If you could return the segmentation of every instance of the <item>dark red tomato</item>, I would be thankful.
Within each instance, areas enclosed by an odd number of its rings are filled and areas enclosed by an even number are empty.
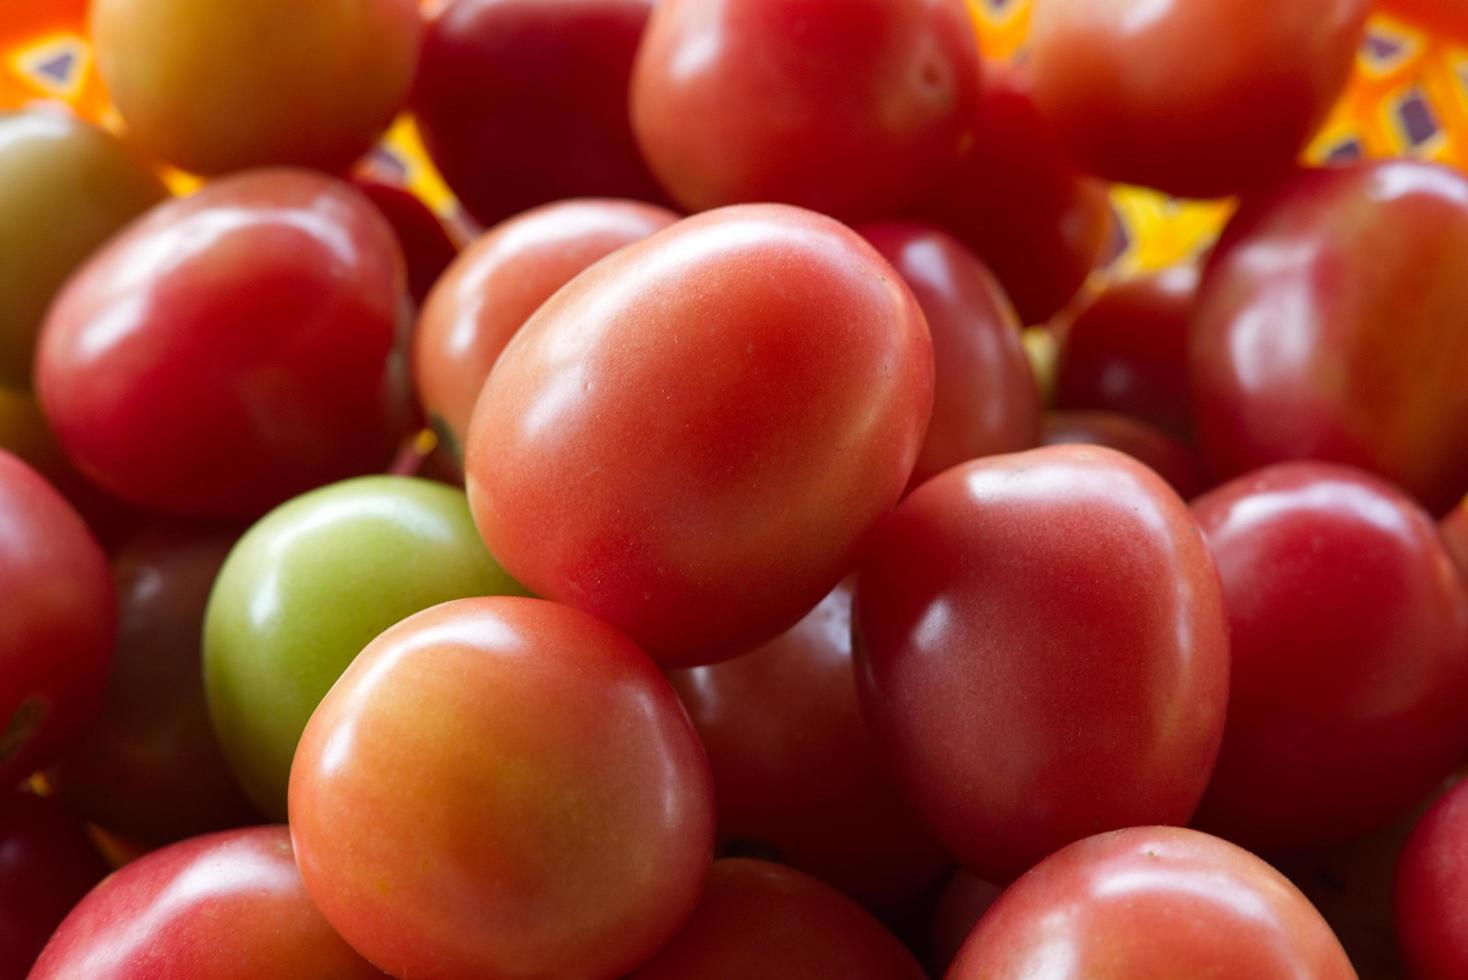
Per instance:
[[[917,298],[930,329],[934,348],[935,380],[933,416],[909,486],[914,487],[950,467],[975,458],[1033,448],[1038,442],[1041,402],[1035,376],[1021,341],[1020,325],[995,278],[961,243],[933,226],[883,222],[858,229],[900,273]]]
[[[1170,827],[1140,827],[1096,835],[1071,845],[1050,856],[1008,889],[982,918],[948,974],[948,980],[1009,980],[1043,976],[1047,980],[1175,980],[1179,978],[1309,978],[1313,980],[1355,980],[1356,974],[1328,924],[1291,883],[1262,860],[1228,842],[1192,830]]]
[[[1467,498],[1439,522],[1439,530],[1450,552],[1465,576],[1468,576],[1468,500]]]
[[[910,899],[941,875],[949,862],[883,770],[859,711],[851,653],[851,592],[843,584],[794,627],[756,651],[722,664],[671,673],[670,678],[699,732],[713,768],[721,839],[771,847],[783,862],[811,874],[871,907],[889,907]]]
[[[974,112],[982,76],[974,26],[963,0],[848,0],[837,4],[806,0],[741,0],[711,4],[705,0],[660,0],[639,53],[631,89],[632,124],[648,161],[676,200],[691,211],[737,203],[773,201],[805,206],[849,220],[882,217],[910,203],[921,186],[952,171],[963,154],[982,138]]]
[[[1057,366],[1055,401],[1058,408],[1073,410],[1104,410],[1130,416],[1158,427],[1181,439],[1189,439],[1191,430],[1188,384],[1188,345],[1189,325],[1201,275],[1194,265],[1177,266],[1156,274],[1114,283],[1094,298],[1063,331]]]
[[[1444,167],[1410,161],[1385,161],[1338,169],[1305,171],[1245,207],[1230,225],[1204,276],[1192,337],[1191,379],[1198,432],[1213,467],[1227,477],[1276,461],[1309,457],[1351,464],[1380,473],[1416,495],[1436,514],[1448,509],[1468,490],[1468,349],[1463,310],[1468,307],[1468,280],[1457,268],[1468,249],[1468,177]]]
[[[4,616],[0,618],[0,785],[9,788],[53,761],[78,739],[97,711],[108,670],[116,624],[116,603],[105,555],[79,515],[42,476],[8,452],[0,451],[0,593]]]
[[[956,956],[976,924],[1004,890],[964,870],[958,870],[953,876],[944,890],[933,917],[930,937],[932,965],[939,974],[945,972]]]
[[[793,625],[843,578],[872,524],[901,497],[921,445],[933,402],[933,350],[921,309],[892,267],[857,234],[825,216],[781,205],[751,205],[698,215],[605,258],[542,306],[503,353],[478,402],[468,445],[468,490],[479,531],[506,569],[532,592],[585,609],[624,630],[667,668],[716,662],[752,649]]]
[[[215,182],[191,198],[160,206],[95,256],[63,290],[44,327],[37,363],[39,397],[64,448],[81,469],[110,491],[141,506],[197,516],[252,516],[312,486],[387,466],[409,421],[410,398],[402,363],[403,259],[390,228],[366,199],[339,181],[303,172],[263,171]]]
[[[982,135],[966,152],[957,170],[947,180],[926,176],[920,186],[929,187],[912,210],[915,215],[949,230],[995,272],[1024,323],[1043,324],[1071,302],[1103,257],[1115,224],[1105,185],[1082,176],[1064,156],[1049,123],[1036,106],[1027,84],[1015,70],[996,65],[989,68],[973,107],[975,131]]]
[[[612,252],[674,223],[678,216],[662,207],[633,201],[605,199],[563,201],[528,211],[496,226],[470,246],[433,291],[420,316],[415,335],[413,363],[418,394],[425,410],[456,453],[461,454],[476,400],[498,356],[518,329],[552,294],[586,268]]]
[[[1370,0],[1208,0],[1111,0],[1038,0],[1030,32],[1030,63],[1036,97],[1079,164],[1108,179],[1154,187],[1183,197],[1220,197],[1250,189],[1290,168],[1310,137],[1323,123],[1349,77],[1362,37]]]
[[[1463,927],[1468,918],[1468,783],[1458,783],[1424,815],[1409,838],[1399,862],[1395,891],[1396,926],[1402,953],[1412,977],[1422,980],[1455,980],[1468,975],[1468,932]]]
[[[705,754],[676,694],[649,659],[619,632],[586,614],[542,600],[500,597],[453,601],[416,614],[383,633],[358,656],[314,713],[297,750],[290,783],[290,820],[302,874],[319,908],[354,946],[398,977],[543,979],[621,977],[665,943],[692,912],[710,861],[714,833],[713,787]]]
[[[1045,412],[1042,441],[1046,445],[1083,444],[1102,445],[1125,453],[1152,468],[1184,499],[1191,499],[1209,486],[1206,467],[1196,449],[1153,426],[1124,415],[1103,411]]]
[[[858,675],[866,718],[927,820],[960,863],[987,880],[1004,883],[1062,845],[1096,831],[1153,822],[1186,823],[1202,794],[1222,735],[1228,686],[1227,626],[1216,571],[1188,509],[1151,469],[1105,448],[1062,446],[976,461],[951,470],[920,487],[880,526],[859,570],[855,616]]]
[[[251,980],[264,977],[351,980],[383,977],[337,935],[310,901],[293,858],[289,832],[285,826],[263,826],[196,837],[143,856],[109,877],[72,910],[43,951],[29,980],[154,980],[168,976],[193,980]]]
[[[429,24],[413,106],[431,157],[467,210],[486,227],[534,206],[566,198],[590,196],[622,197],[661,202],[664,196],[634,141],[628,113],[628,88],[636,53],[654,3],[650,0],[452,0]]]
[[[392,227],[405,257],[409,293],[417,304],[422,304],[437,281],[458,255],[459,248],[438,216],[415,194],[401,187],[367,178],[356,178],[351,182],[374,203]]]
[[[1387,822],[1430,792],[1468,752],[1468,728],[1462,709],[1468,698],[1468,596],[1429,516],[1390,484],[1351,468],[1319,463],[1278,464],[1232,482],[1200,498],[1193,506],[1222,576],[1232,635],[1233,674],[1226,733],[1215,773],[1197,817],[1199,826],[1261,850],[1281,850],[1346,840]]]
[[[80,825],[72,821],[55,801],[23,793],[11,793],[0,800],[0,980],[23,980],[49,937],[71,909],[107,872],[107,867]]]
[[[631,974],[629,980],[816,980],[922,980],[924,973],[910,952],[876,920],[849,899],[814,878],[776,864],[748,859],[725,859],[713,864],[698,907],[679,933],[651,959]]]

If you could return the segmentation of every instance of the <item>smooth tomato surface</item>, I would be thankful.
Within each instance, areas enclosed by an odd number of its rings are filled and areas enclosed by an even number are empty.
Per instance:
[[[421,306],[437,281],[458,255],[459,249],[443,222],[417,195],[399,186],[368,178],[354,178],[352,184],[372,201],[393,229],[405,258],[409,294]]]
[[[952,877],[945,887],[932,918],[929,941],[931,964],[939,975],[946,972],[977,923],[1003,892],[1003,888],[960,869]]]
[[[1439,522],[1439,530],[1450,552],[1466,577],[1468,577],[1468,499],[1464,500]]]
[[[1417,980],[1450,980],[1468,975],[1468,937],[1462,925],[1468,918],[1468,783],[1460,783],[1437,802],[1417,824],[1405,846],[1398,865],[1395,892],[1395,906],[1397,933],[1404,960]]]
[[[1196,449],[1154,426],[1127,416],[1107,411],[1050,411],[1044,415],[1041,440],[1045,445],[1090,444],[1105,446],[1127,454],[1153,469],[1184,499],[1190,499],[1209,487],[1207,468]]]

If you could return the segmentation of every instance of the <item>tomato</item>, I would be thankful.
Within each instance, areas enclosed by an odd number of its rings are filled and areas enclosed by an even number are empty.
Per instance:
[[[28,388],[31,384],[34,349],[46,309],[68,275],[102,242],[132,219],[165,198],[166,192],[158,178],[108,133],[59,111],[0,112],[0,254],[6,257],[0,264],[0,385]]]
[[[635,143],[628,114],[628,87],[635,55],[653,7],[653,0],[452,0],[441,8],[428,27],[413,107],[430,155],[467,210],[483,225],[492,225],[526,209],[565,198],[595,196],[622,197],[661,202],[664,196]]]
[[[1086,444],[1101,445],[1126,453],[1154,470],[1184,499],[1191,499],[1210,485],[1206,467],[1196,449],[1153,426],[1124,415],[1103,411],[1084,411],[1064,412],[1052,411],[1044,415],[1042,442],[1047,445]]]
[[[965,149],[987,136],[976,128],[973,107],[978,98],[981,70],[973,25],[963,0],[851,0],[841,3],[812,3],[807,0],[744,0],[714,4],[701,0],[660,0],[635,63],[631,92],[632,126],[652,168],[676,200],[691,211],[738,203],[772,201],[800,205],[850,220],[881,217],[910,203],[923,183],[953,170]]]
[[[889,264],[853,232],[829,218],[782,205],[753,205],[698,215],[609,256],[561,290],[534,315],[501,355],[478,403],[467,446],[468,489],[477,525],[491,551],[534,593],[587,610],[625,631],[666,668],[711,663],[745,652],[790,627],[842,579],[873,522],[896,503],[911,474],[930,416],[933,394],[932,344],[918,303]]]
[[[1449,550],[1465,576],[1468,576],[1468,499],[1467,498],[1439,522],[1439,530]]]
[[[1417,824],[1405,846],[1398,867],[1395,891],[1396,928],[1403,957],[1413,977],[1422,980],[1449,980],[1468,975],[1468,937],[1462,926],[1468,914],[1468,783],[1459,783],[1433,805]]]
[[[882,223],[858,229],[900,273],[919,302],[931,332],[934,348],[935,380],[933,416],[909,486],[914,487],[950,467],[974,458],[1032,448],[1038,441],[1041,406],[1036,379],[1022,345],[1019,322],[993,275],[961,244],[935,227],[902,223]]]
[[[1207,0],[1112,0],[1037,0],[1030,31],[1030,66],[1037,100],[1078,162],[1107,179],[1149,186],[1183,197],[1221,197],[1252,188],[1289,169],[1314,132],[1322,125],[1351,73],[1370,6],[1369,0]]]
[[[355,178],[351,183],[371,200],[392,227],[405,257],[409,295],[421,306],[434,285],[458,254],[458,247],[439,217],[413,193],[401,187],[367,178]]]
[[[1460,709],[1468,695],[1468,597],[1429,516],[1393,486],[1352,468],[1317,463],[1275,465],[1232,482],[1195,501],[1194,508],[1222,576],[1232,635],[1233,674],[1226,733],[1215,773],[1197,817],[1199,826],[1259,849],[1285,849],[1343,841],[1383,824],[1431,791],[1468,752],[1468,729]]]
[[[953,876],[945,888],[933,917],[930,939],[933,963],[939,973],[946,972],[976,924],[1003,892],[1002,888],[960,869]]]
[[[1266,862],[1227,842],[1192,830],[1168,827],[1138,827],[1093,836],[1070,845],[1040,863],[1005,892],[979,922],[948,975],[949,980],[1012,980],[1039,975],[1049,980],[1170,980],[1180,977],[1258,978],[1295,977],[1317,980],[1355,980],[1356,974],[1335,936],[1304,896]]]
[[[1216,571],[1188,509],[1153,472],[1122,454],[1098,447],[1060,446],[980,460],[948,471],[917,489],[879,528],[860,566],[854,615],[860,693],[868,721],[928,823],[963,866],[992,882],[1005,882],[1054,850],[1090,832],[1151,822],[1186,822],[1202,794],[1222,735],[1228,686],[1227,626]]]
[[[423,407],[457,455],[461,453],[476,400],[496,359],[517,330],[553,293],[593,263],[625,245],[644,238],[676,221],[678,216],[662,208],[633,201],[590,199],[558,202],[523,213],[500,224],[478,239],[450,269],[422,309],[414,339],[414,372]]]
[[[219,181],[190,198],[163,205],[100,251],[63,290],[44,327],[37,363],[39,397],[63,447],[81,469],[106,489],[141,506],[196,516],[253,517],[290,496],[327,481],[387,466],[409,421],[409,393],[401,360],[399,320],[403,307],[403,259],[389,227],[366,199],[334,179],[298,172],[268,170]]]
[[[309,977],[315,980],[367,980],[384,976],[354,953],[312,905],[293,859],[289,833],[284,826],[263,826],[196,837],[145,855],[109,877],[72,910],[41,954],[30,980],[152,980],[163,977],[187,977],[191,980],[233,980],[251,977]]]
[[[619,632],[584,613],[541,600],[501,597],[453,601],[414,615],[372,641],[321,703],[303,736],[291,775],[289,816],[302,872],[317,906],[355,947],[397,976],[460,978],[610,978],[624,975],[668,940],[694,908],[711,854],[714,829],[713,787],[703,749],[676,695],[651,661]]]
[[[1404,486],[1437,514],[1460,500],[1468,485],[1468,336],[1461,314],[1468,301],[1468,281],[1456,269],[1468,247],[1468,178],[1443,166],[1390,160],[1338,169],[1306,171],[1247,205],[1230,226],[1205,275],[1192,338],[1191,375],[1197,428],[1212,465],[1226,477],[1290,458],[1314,458],[1361,466]]]
[[[194,0],[93,0],[90,9],[90,36],[102,78],[127,124],[130,140],[185,170],[212,175],[263,165],[300,165],[331,171],[342,170],[367,151],[405,102],[415,72],[422,29],[415,0],[356,0],[302,4],[294,0],[233,0],[227,3],[199,3]]]
[[[675,938],[632,974],[628,980],[749,980],[809,980],[813,978],[841,978],[845,980],[923,980],[923,970],[902,944],[864,910],[820,881],[779,865],[748,859],[726,859],[714,863],[697,910]]]

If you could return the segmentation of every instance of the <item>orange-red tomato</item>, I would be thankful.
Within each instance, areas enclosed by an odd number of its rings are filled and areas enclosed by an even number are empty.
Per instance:
[[[1468,975],[1468,938],[1462,926],[1468,916],[1468,783],[1460,783],[1433,805],[1418,823],[1408,839],[1399,862],[1394,894],[1396,930],[1404,960],[1412,977],[1422,980],[1451,980]]]

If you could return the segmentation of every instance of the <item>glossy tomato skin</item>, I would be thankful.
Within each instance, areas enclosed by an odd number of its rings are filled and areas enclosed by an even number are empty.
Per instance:
[[[951,172],[969,146],[986,137],[976,129],[973,110],[982,76],[973,25],[963,0],[857,0],[836,4],[815,4],[800,0],[749,0],[711,5],[701,0],[663,0],[657,6],[637,58],[631,90],[632,124],[646,157],[675,200],[691,212],[744,202],[774,201],[808,207],[849,221],[890,215],[911,202],[922,183]]]
[[[655,205],[616,199],[580,199],[544,205],[502,222],[471,245],[435,289],[423,309],[415,332],[413,365],[417,390],[425,411],[460,456],[478,394],[499,355],[518,329],[552,294],[593,263],[625,245],[642,239],[677,221],[677,214]]]
[[[757,976],[766,980],[804,980],[827,977],[848,980],[922,980],[924,973],[910,952],[874,918],[839,892],[793,869],[763,861],[732,858],[713,863],[699,905],[681,931],[652,958],[631,974],[629,980],[743,980]]]
[[[1198,815],[1198,826],[1266,852],[1341,841],[1380,826],[1428,794],[1468,752],[1468,725],[1460,708],[1468,696],[1468,596],[1429,516],[1396,488],[1364,472],[1338,465],[1303,462],[1269,467],[1226,484],[1193,504],[1222,577],[1232,636],[1233,672],[1228,724],[1216,770]]]
[[[405,258],[408,288],[414,302],[421,305],[437,281],[458,255],[460,250],[441,219],[414,193],[402,187],[369,178],[354,178],[352,182],[378,209],[394,231]]]
[[[43,951],[30,980],[153,980],[160,977],[188,977],[192,980],[248,980],[261,977],[310,977],[322,980],[364,980],[383,977],[337,935],[311,903],[293,859],[289,832],[284,826],[260,826],[192,838],[140,857],[99,884],[67,917]]]
[[[694,908],[710,860],[714,829],[713,787],[706,757],[675,693],[648,658],[626,637],[587,614],[542,600],[500,597],[455,601],[418,613],[382,634],[357,659],[323,701],[302,738],[290,779],[291,825],[306,886],[328,919],[365,955],[395,975],[485,979],[623,976],[669,939]]]
[[[1030,69],[1037,101],[1078,163],[1106,179],[1153,187],[1181,197],[1221,197],[1252,189],[1288,170],[1315,131],[1323,124],[1352,70],[1370,6],[1368,0],[1315,0],[1286,4],[1262,0],[1215,0],[1206,4],[1179,0],[1128,0],[1101,4],[1083,0],[1041,0],[1035,6],[1030,33]]]
[[[1020,325],[993,274],[960,243],[934,226],[891,222],[864,226],[858,229],[903,277],[921,306],[933,340],[935,373],[934,411],[909,487],[914,488],[949,467],[975,458],[1033,448],[1038,442],[1041,407],[1037,382],[1021,342]]]
[[[531,592],[587,610],[624,630],[666,668],[712,663],[747,651],[790,627],[841,580],[875,519],[895,504],[908,480],[932,411],[932,344],[918,303],[890,265],[854,232],[821,215],[781,205],[753,205],[700,214],[611,255],[561,290],[532,317],[502,354],[477,405],[467,451],[468,490],[477,525],[490,549]]]
[[[1401,950],[1411,976],[1420,980],[1445,980],[1468,975],[1468,940],[1462,925],[1468,915],[1468,813],[1468,784],[1460,783],[1438,801],[1419,821],[1407,842],[1399,862],[1395,890],[1396,927]]]
[[[575,0],[547,3],[536,0],[452,0],[430,21],[413,106],[431,157],[470,214],[487,227],[527,209],[566,198],[602,196],[661,202],[665,196],[636,146],[628,113],[628,88],[635,54],[654,5],[653,0]]]
[[[1468,578],[1468,500],[1464,500],[1439,522],[1439,531],[1449,550],[1467,580]]]
[[[1462,311],[1468,302],[1468,284],[1455,267],[1468,245],[1468,178],[1448,168],[1410,161],[1382,161],[1335,169],[1304,171],[1251,203],[1234,219],[1206,271],[1191,342],[1191,381],[1198,434],[1214,468],[1227,477],[1287,459],[1314,458],[1355,465],[1379,473],[1418,496],[1436,514],[1459,501],[1468,486],[1468,340]]]
[[[854,614],[859,684],[865,716],[928,823],[962,866],[994,882],[1008,881],[1045,855],[1093,830],[1155,821],[1186,822],[1201,796],[1222,734],[1229,676],[1226,623],[1216,571],[1188,509],[1154,472],[1121,454],[1099,447],[1059,446],[971,462],[920,486],[879,528],[860,568]]]
[[[946,972],[977,923],[1003,892],[1002,888],[961,869],[952,876],[944,890],[933,915],[930,940],[931,964],[939,976]]]
[[[851,651],[851,589],[844,583],[792,628],[755,651],[721,664],[671,672],[669,677],[698,730],[714,772],[720,837],[726,841],[770,846],[782,862],[810,874],[871,907],[888,908],[913,898],[943,872],[949,862],[882,766],[859,710]]]
[[[260,171],[215,182],[194,196],[157,208],[94,257],[67,286],[49,314],[38,355],[37,377],[40,399],[64,448],[81,469],[105,488],[141,506],[195,517],[253,517],[290,496],[322,483],[387,466],[408,423],[410,402],[399,327],[403,306],[403,259],[390,227],[365,198],[337,180],[297,171]]]
[[[1301,893],[1264,861],[1230,843],[1196,831],[1172,827],[1136,827],[1093,836],[1070,845],[1043,861],[1008,889],[984,915],[948,973],[948,980],[1009,980],[1040,975],[1050,980],[1171,980],[1177,978],[1309,977],[1313,980],[1355,980],[1356,974],[1333,932]]]
[[[1045,445],[1088,444],[1100,445],[1123,452],[1145,464],[1156,472],[1184,499],[1190,499],[1210,486],[1206,465],[1196,449],[1152,425],[1120,414],[1104,411],[1053,411],[1045,413],[1041,440]]]

